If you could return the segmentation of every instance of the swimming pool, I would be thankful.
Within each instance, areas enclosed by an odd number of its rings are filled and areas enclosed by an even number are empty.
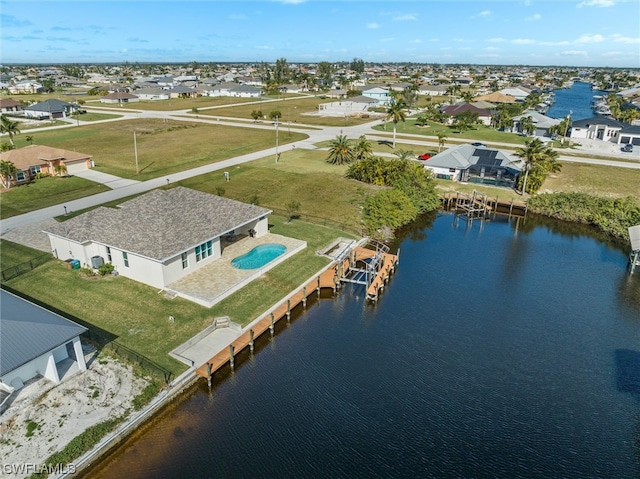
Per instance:
[[[255,269],[260,268],[284,253],[286,250],[286,246],[279,244],[266,244],[257,246],[245,254],[234,258],[231,262],[232,266],[239,269]]]

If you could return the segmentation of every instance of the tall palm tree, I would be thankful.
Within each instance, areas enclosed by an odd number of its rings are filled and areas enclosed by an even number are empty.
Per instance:
[[[354,159],[354,152],[349,141],[345,135],[338,135],[335,139],[331,141],[327,161],[332,164],[341,165],[351,163]]]
[[[20,133],[19,122],[13,121],[8,117],[4,115],[0,115],[0,133],[5,133],[9,135],[9,140],[12,146],[12,147],[16,147],[13,139],[14,135]]]
[[[527,117],[522,117],[519,121],[521,131],[528,135],[531,135],[535,130],[535,125],[531,116],[525,116]]]
[[[447,138],[447,136],[442,133],[438,133],[437,138],[438,136],[438,140],[439,148],[438,152],[440,152],[443,147],[445,146],[445,142]]]
[[[396,137],[397,123],[401,121],[404,122],[406,119],[406,112],[407,106],[404,100],[393,98],[390,102],[387,108],[386,114],[387,112],[386,120],[392,119],[393,125],[393,142],[392,147],[395,148],[396,144]]]
[[[561,166],[557,160],[558,156],[557,152],[537,138],[525,142],[525,148],[516,148],[515,155],[524,160],[524,178],[521,191],[522,195],[527,191],[526,187],[529,173],[535,171],[544,177],[549,172],[556,172],[560,170]]]
[[[361,135],[358,139],[357,143],[355,144],[354,151],[354,156],[356,160],[360,160],[368,158],[372,155],[373,149],[370,142],[367,140],[365,135]]]
[[[401,160],[407,160],[415,158],[415,154],[414,152],[410,150],[406,150],[398,149],[395,153],[396,156]]]

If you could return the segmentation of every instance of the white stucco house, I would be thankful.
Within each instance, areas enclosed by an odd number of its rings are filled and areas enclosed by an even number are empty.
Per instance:
[[[117,272],[121,275],[157,288],[161,289],[219,258],[225,246],[245,236],[260,237],[268,232],[268,216],[272,210],[183,187],[178,187],[167,190],[155,190],[123,203],[117,208],[101,207],[46,229],[54,256],[61,260],[78,259],[84,266],[97,268],[102,262],[113,264]]]
[[[430,170],[436,178],[445,179],[455,181],[485,184],[500,186],[513,187],[522,169],[520,158],[513,158],[500,150],[468,144],[461,144],[444,151],[423,162],[425,168]]]
[[[376,87],[371,87],[373,88],[363,89],[362,96],[368,97],[378,101],[379,104],[384,105],[388,104],[391,99],[390,93],[388,88]]]
[[[0,409],[4,400],[15,391],[21,389],[27,381],[41,376],[55,383],[60,383],[66,371],[70,371],[74,361],[78,367],[71,372],[87,370],[79,336],[87,330],[87,328],[4,290],[0,291]],[[64,360],[66,365],[60,367]]]

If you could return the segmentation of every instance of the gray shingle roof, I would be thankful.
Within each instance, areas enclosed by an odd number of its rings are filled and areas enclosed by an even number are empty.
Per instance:
[[[199,244],[222,235],[242,225],[271,213],[271,210],[183,187],[177,187],[167,190],[155,190],[123,203],[117,208],[101,207],[49,228],[46,232],[80,243],[91,241],[160,261],[171,258]]]
[[[518,157],[513,159],[501,151],[489,148],[476,147],[470,144],[463,144],[448,149],[432,157],[423,164],[428,167],[466,169],[477,163],[480,159],[480,154],[489,155],[489,152],[495,152],[492,156],[498,162],[497,165],[503,167],[519,171],[521,170],[520,162]]]
[[[81,326],[54,313],[3,290],[0,291],[0,377],[35,358],[65,343],[86,331],[85,327]]]

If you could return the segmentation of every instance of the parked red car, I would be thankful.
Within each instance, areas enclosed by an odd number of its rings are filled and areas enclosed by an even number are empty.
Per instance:
[[[419,155],[417,159],[425,161],[429,159],[433,156],[431,153],[424,153],[426,154]]]

